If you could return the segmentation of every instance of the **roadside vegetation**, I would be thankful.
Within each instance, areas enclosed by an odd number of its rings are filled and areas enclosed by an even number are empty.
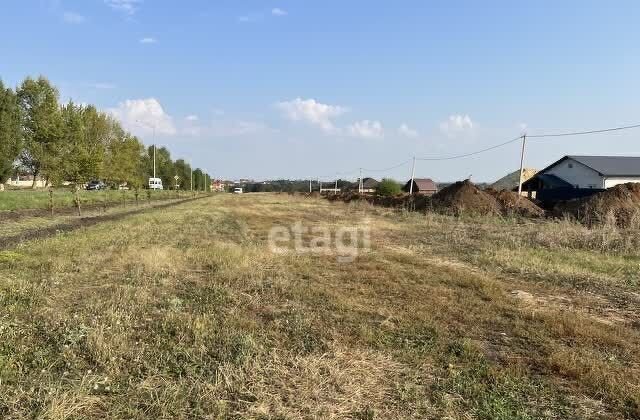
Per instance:
[[[154,154],[156,177],[161,178],[166,189],[191,190],[192,167],[182,159],[172,160],[169,150],[163,146],[154,150],[155,146],[145,147],[139,139],[127,131],[110,115],[99,110],[94,105],[82,105],[71,102],[60,104],[58,90],[44,77],[35,78],[27,77],[15,90],[5,87],[0,79],[0,191],[4,190],[4,184],[10,177],[32,177],[34,188],[38,177],[51,186],[69,185],[78,191],[91,180],[102,180],[115,189],[124,184],[131,189],[140,189],[147,185],[148,178],[154,173]],[[199,168],[193,170],[193,189],[208,190],[209,175]],[[151,132],[155,128],[140,120],[141,128]],[[0,194],[0,202],[4,199]]]
[[[439,418],[521,419],[544,418],[637,418],[640,414],[640,296],[637,292],[640,264],[640,231],[613,226],[590,228],[565,221],[527,220],[496,216],[464,217],[396,211],[359,202],[349,204],[287,195],[236,196],[223,194],[41,240],[36,239],[0,253],[0,382],[0,415],[4,418],[334,418],[372,419]],[[371,250],[349,263],[332,255],[272,253],[266,243],[272,226],[289,226],[298,222],[310,227],[367,226],[371,232]]]
[[[75,200],[76,196],[75,192],[70,190],[56,189],[51,196],[50,191],[36,190],[11,190],[3,192],[0,196],[0,211],[12,211],[42,209],[50,210],[50,205],[53,204],[54,210],[72,207],[76,205]],[[79,191],[78,196],[83,206],[88,205],[107,205],[120,204],[124,201],[135,204],[137,194],[139,203],[152,200],[160,200],[170,198],[175,198],[177,195],[175,191],[152,191],[148,190],[144,191],[126,190],[119,191],[115,190],[104,190],[100,191]],[[2,220],[2,215],[0,212],[0,220]],[[183,192],[182,195],[188,194]]]

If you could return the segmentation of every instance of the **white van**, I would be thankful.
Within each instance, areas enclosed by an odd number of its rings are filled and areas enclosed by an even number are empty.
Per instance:
[[[163,186],[162,181],[160,178],[149,178],[149,181],[148,188],[154,190],[163,190]]]
[[[234,188],[234,189],[233,193],[236,194],[242,194],[243,192],[243,188]]]

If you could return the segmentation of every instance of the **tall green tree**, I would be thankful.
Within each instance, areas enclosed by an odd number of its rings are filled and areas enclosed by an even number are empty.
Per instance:
[[[4,190],[4,184],[10,176],[21,150],[22,144],[21,111],[18,102],[17,96],[10,88],[5,88],[0,79],[0,191]]]
[[[81,113],[84,132],[84,139],[85,145],[91,159],[92,171],[91,175],[94,177],[102,177],[104,170],[104,162],[106,149],[111,139],[112,134],[112,121],[105,113],[99,112],[93,104],[79,108]]]
[[[58,102],[59,94],[56,88],[44,77],[39,77],[38,79],[26,78],[17,91],[19,103],[23,114],[24,148],[20,158],[22,164],[34,177],[33,188],[36,184],[36,176],[43,175],[47,180],[60,164],[61,114]]]
[[[175,173],[179,178],[178,182],[180,190],[190,190],[191,186],[191,167],[186,161],[182,159],[178,159],[174,164]]]
[[[193,179],[194,191],[203,191],[204,189],[204,183],[205,175],[203,171],[199,168],[196,168],[193,172]]]
[[[211,176],[200,168],[198,168],[193,171],[194,185],[194,191],[210,191]]]
[[[171,157],[170,151],[165,147],[161,147],[156,149],[156,176],[162,179],[163,184],[164,188],[168,189],[172,187],[174,182],[173,178],[175,175],[174,164]]]
[[[55,177],[56,181],[68,181],[77,187],[93,179],[98,178],[101,170],[104,151],[101,143],[96,139],[87,125],[85,119],[87,112],[87,108],[75,105],[72,101],[62,107],[61,113],[63,126],[62,131],[62,139],[60,153],[60,161],[55,170],[50,170],[50,175]]]
[[[144,163],[145,153],[144,147],[137,138],[127,133],[120,137],[113,138],[109,144],[106,156],[105,174],[105,178],[115,185],[126,184],[135,189],[141,188],[145,184],[145,180],[148,176]]]

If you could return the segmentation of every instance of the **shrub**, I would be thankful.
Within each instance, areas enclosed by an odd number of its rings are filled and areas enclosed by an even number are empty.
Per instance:
[[[400,184],[393,180],[388,178],[385,178],[379,183],[376,189],[377,194],[381,196],[393,196],[401,193],[401,188]]]

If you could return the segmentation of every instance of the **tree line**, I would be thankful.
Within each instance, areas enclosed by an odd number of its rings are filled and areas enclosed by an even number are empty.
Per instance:
[[[262,183],[247,183],[242,185],[244,192],[275,192],[298,193],[308,193],[310,188],[310,183],[312,191],[319,191],[318,180],[288,180],[282,179],[280,180],[273,180]],[[394,196],[402,193],[402,184],[390,178],[383,178],[376,187],[376,194],[382,196]],[[359,187],[359,182],[352,182],[348,180],[338,179],[337,185],[341,192],[357,192]],[[333,188],[336,184],[333,182],[324,182],[324,188]]]
[[[65,104],[60,103],[58,90],[44,77],[35,78],[27,77],[15,90],[5,86],[0,79],[0,188],[11,177],[17,174],[28,174],[33,176],[33,188],[36,184],[36,178],[44,179],[47,184],[58,186],[66,182],[78,188],[92,180],[102,180],[114,188],[123,185],[136,189],[144,187],[153,172],[153,146],[147,147],[135,136],[123,129],[120,123],[107,113],[100,111],[93,105],[76,104],[72,100]],[[161,178],[165,188],[191,190],[191,167],[183,158],[173,161],[169,150],[165,146],[155,149],[156,161],[156,177]],[[210,176],[200,168],[193,170],[193,190],[208,190]]]

